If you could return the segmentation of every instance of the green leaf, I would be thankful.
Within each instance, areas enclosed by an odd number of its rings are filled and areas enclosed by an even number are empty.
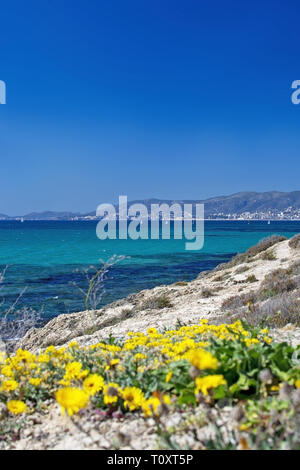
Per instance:
[[[215,389],[214,390],[213,398],[217,400],[224,398],[226,395],[225,387],[224,385],[220,385]]]
[[[195,405],[196,403],[196,399],[193,391],[186,389],[181,392],[179,397],[178,398],[178,404],[182,405],[186,404],[187,405]]]

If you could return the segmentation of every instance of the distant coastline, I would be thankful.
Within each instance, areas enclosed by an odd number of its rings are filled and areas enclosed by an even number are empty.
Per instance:
[[[176,200],[154,199],[134,200],[129,202],[130,205],[137,204],[143,204],[150,211],[152,204],[166,204],[170,206],[177,203],[181,205],[190,203],[193,207],[200,203],[204,205],[205,220],[267,220],[288,220],[295,221],[300,220],[300,191],[286,192],[270,191],[261,193],[260,192],[241,192],[226,196],[220,196],[202,200]],[[77,221],[92,220],[101,220],[96,215],[96,211],[85,213],[66,211],[44,211],[42,212],[32,212],[24,215],[10,216],[0,212],[0,220],[49,220],[73,220]],[[117,204],[113,204],[115,209],[117,219],[119,215],[119,208]],[[196,213],[193,208],[192,216],[196,221]]]
[[[237,222],[247,221],[250,222],[281,222],[279,221],[286,222],[300,222],[300,218],[271,218],[273,219],[265,218],[260,219],[256,218],[207,218],[201,219],[193,218],[189,220],[195,221],[200,220],[208,221]],[[90,222],[102,220],[99,218],[94,218],[87,218],[69,219],[65,218],[65,219],[61,218],[53,219],[55,218],[43,219],[24,219],[23,221],[19,218],[15,218],[1,219],[0,217],[0,222],[18,221],[21,222],[82,222]],[[165,222],[174,222],[174,220],[184,220],[182,219],[164,219]],[[144,220],[151,221],[151,219],[140,219],[144,221]],[[128,222],[134,220],[127,218]],[[106,219],[109,220],[115,220],[113,219]],[[121,220],[127,220],[125,219],[118,219]]]

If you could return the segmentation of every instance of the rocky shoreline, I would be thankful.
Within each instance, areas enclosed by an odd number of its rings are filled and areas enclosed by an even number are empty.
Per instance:
[[[161,286],[132,295],[96,311],[88,311],[58,316],[42,328],[29,330],[17,347],[36,353],[50,346],[66,346],[75,340],[81,348],[97,344],[112,335],[116,338],[124,338],[128,332],[146,332],[149,328],[170,329],[183,325],[195,325],[206,319],[212,324],[228,323],[243,318],[256,326],[262,318],[270,323],[270,334],[274,342],[287,342],[296,348],[300,343],[300,327],[295,318],[299,318],[300,294],[300,251],[298,241],[294,247],[289,240],[275,239],[243,254],[209,272],[202,273],[192,282],[180,282],[166,286]],[[88,410],[71,418],[61,415],[58,405],[50,400],[42,411],[37,411],[24,418],[17,416],[14,420],[18,430],[13,436],[0,436],[0,449],[144,449],[171,448],[169,443],[158,437],[155,418],[146,418],[136,413],[122,414]],[[238,424],[237,408],[225,400],[213,409],[202,403],[192,410],[185,408],[172,411],[161,417],[163,424],[172,435],[172,442],[182,449],[201,449],[203,440],[207,441],[216,434],[216,424],[225,434],[225,439]],[[0,422],[8,419],[8,412],[4,404],[0,404]]]
[[[237,260],[237,264],[230,262],[222,265],[211,271],[206,271],[200,274],[196,279],[189,282],[180,282],[170,285],[164,285],[148,290],[144,290],[108,305],[99,310],[60,315],[52,320],[40,329],[32,328],[19,343],[19,347],[34,351],[51,345],[60,346],[66,344],[72,340],[76,340],[81,345],[88,345],[96,343],[112,334],[118,338],[124,337],[128,331],[146,331],[149,327],[164,328],[173,326],[177,323],[194,324],[204,318],[217,323],[226,321],[235,314],[241,317],[241,309],[232,307],[226,310],[226,301],[235,297],[248,295],[259,290],[266,277],[278,270],[288,270],[291,265],[300,263],[300,250],[291,248],[288,240],[282,240],[270,247],[261,251],[245,260]],[[268,259],[267,253],[273,254]],[[283,327],[290,322],[286,321]],[[260,305],[266,301],[260,301]],[[287,296],[286,291],[283,296]]]

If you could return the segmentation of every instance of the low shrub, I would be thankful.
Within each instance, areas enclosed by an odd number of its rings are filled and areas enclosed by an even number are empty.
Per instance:
[[[276,260],[276,257],[273,250],[270,250],[266,251],[262,254],[261,259],[271,261]]]
[[[293,275],[300,275],[300,261],[298,261],[294,263],[289,267],[291,268],[289,268]]]
[[[234,274],[241,274],[249,270],[250,268],[250,267],[246,265],[241,265],[243,266],[239,266],[235,271]]]
[[[166,295],[162,294],[162,295],[150,297],[147,299],[141,302],[139,306],[139,310],[156,309],[171,308],[173,305],[169,298]]]
[[[244,253],[240,253],[235,256],[226,264],[223,263],[215,268],[216,271],[222,269],[226,266],[227,267],[233,267],[243,263],[251,262],[254,257],[260,253],[267,250],[276,244],[283,241],[287,239],[286,237],[278,235],[271,235],[273,236],[262,239],[257,245],[251,247]]]
[[[132,317],[134,314],[133,309],[127,308],[126,308],[121,311],[121,320],[125,320]]]
[[[300,248],[300,234],[298,234],[296,235],[289,240],[289,247],[293,249],[297,249]]]
[[[262,283],[258,293],[258,299],[263,300],[281,293],[291,291],[297,287],[296,283],[292,277],[292,273],[291,269],[284,269],[280,268],[266,275]]]
[[[241,318],[251,326],[265,325],[274,328],[280,328],[290,323],[295,324],[298,328],[300,325],[300,303],[299,301],[300,291],[293,291],[291,292],[286,292],[270,298],[262,303],[253,304],[250,310],[245,311],[241,314]]]
[[[203,288],[201,292],[201,296],[205,298],[208,298],[214,296],[214,291],[211,289],[207,288]]]
[[[222,274],[218,275],[215,277],[214,277],[213,281],[215,282],[219,282],[224,281],[230,277],[230,273],[229,272],[225,272]]]
[[[234,296],[232,296],[224,300],[221,306],[222,310],[236,310],[247,305],[250,301],[250,303],[254,303],[256,300],[256,294],[253,290],[248,293]]]
[[[167,426],[162,418],[159,422],[160,426],[159,438],[160,448],[178,451],[179,449],[202,450],[300,450],[300,411],[299,407],[300,391],[292,389],[290,394],[283,399],[279,396],[262,397],[257,400],[249,400],[244,404],[236,405],[229,416],[222,412],[222,408],[216,407],[202,406],[201,412],[189,414],[180,422],[179,426]],[[186,445],[183,436],[187,436]],[[192,435],[192,448],[190,445]]]
[[[249,283],[257,282],[258,280],[254,274],[250,275],[246,278],[246,280],[245,281]]]
[[[272,236],[262,239],[258,244],[254,246],[249,248],[245,254],[249,255],[247,256],[253,257],[262,252],[265,251],[273,246],[278,243],[288,239],[284,236],[276,235],[272,235]]]

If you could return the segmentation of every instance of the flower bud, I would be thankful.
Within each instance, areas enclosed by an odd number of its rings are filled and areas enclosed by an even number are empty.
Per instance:
[[[201,372],[197,367],[193,366],[191,366],[189,370],[189,375],[194,379],[199,376]]]
[[[291,397],[293,405],[297,408],[300,407],[300,389],[295,389],[297,390],[293,390]]]
[[[294,389],[293,387],[286,382],[285,382],[281,385],[279,393],[279,398],[286,400],[290,399],[291,397],[292,392]]]
[[[265,384],[271,384],[273,379],[273,378],[272,374],[270,370],[266,368],[266,369],[261,370],[258,376],[260,381]]]
[[[233,410],[232,415],[232,419],[237,422],[239,422],[244,418],[245,414],[243,408],[240,406],[236,406]]]

